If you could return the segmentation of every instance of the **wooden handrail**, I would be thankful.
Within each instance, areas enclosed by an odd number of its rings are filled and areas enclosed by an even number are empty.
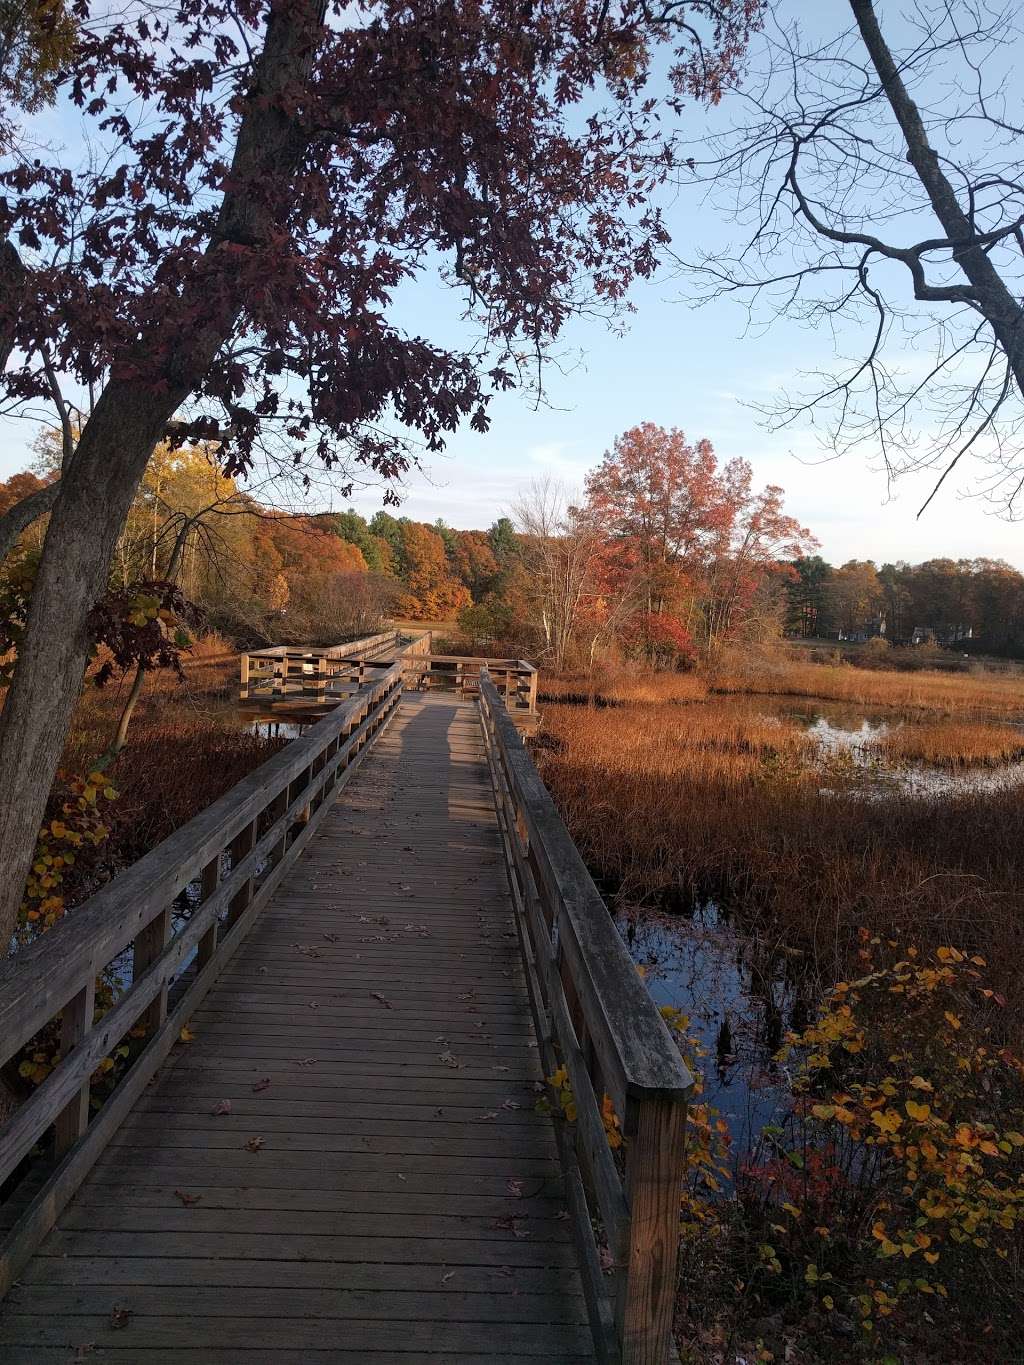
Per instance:
[[[507,709],[537,715],[538,672],[535,666],[522,659],[482,657],[425,653],[406,659],[406,681],[427,689],[433,685],[452,686],[459,694],[476,693],[483,674],[488,673],[501,692]]]
[[[585,1288],[601,1360],[628,1365],[662,1365],[670,1358],[672,1312],[675,1301],[686,1105],[693,1081],[661,1016],[647,992],[598,891],[486,670],[480,679],[480,708],[544,1067],[566,1066],[575,1102],[577,1119],[562,1132],[570,1208],[580,1248]],[[609,1147],[602,1108],[607,1095],[619,1120],[624,1141],[622,1169]],[[609,1287],[593,1228],[597,1218],[613,1263],[613,1284]]]
[[[6,1062],[48,1022],[62,1016],[63,1054],[52,1072],[0,1130],[0,1183],[5,1181],[53,1124],[57,1164],[0,1246],[0,1297],[57,1218],[178,1037],[180,1031],[237,948],[261,910],[397,707],[403,687],[403,667],[398,661],[356,695],[338,707],[85,902],[48,933],[0,965],[0,1064]],[[109,1099],[89,1122],[89,1080],[97,1066],[140,1022],[146,1026],[148,1040]],[[95,977],[133,944],[134,968],[132,984],[101,1019],[92,1022]],[[177,933],[172,930],[171,907],[180,893],[194,887],[201,899]]]
[[[410,639],[400,632],[391,631],[331,646],[278,645],[241,653],[239,699],[241,703],[310,696],[321,702],[349,694],[348,683],[361,685],[367,668],[387,668],[400,659],[429,651],[433,633],[426,631]]]

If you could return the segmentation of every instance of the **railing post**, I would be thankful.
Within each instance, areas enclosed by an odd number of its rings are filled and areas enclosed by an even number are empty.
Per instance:
[[[215,918],[209,928],[200,939],[197,948],[197,971],[201,971],[213,957],[217,946],[219,934],[219,921]],[[203,867],[201,875],[201,903],[206,902],[216,890],[220,881],[220,853]]]
[[[536,714],[537,709],[538,687],[538,681],[539,675],[536,669],[533,669],[530,675],[528,699],[529,713]]]
[[[171,908],[166,906],[135,936],[133,952],[133,975],[136,980],[154,960],[162,953],[170,938],[171,926]],[[138,1021],[140,1026],[145,1028],[147,1034],[155,1032],[164,1022],[167,1012],[168,985],[165,981],[156,997],[143,1012]]]
[[[61,1057],[67,1056],[92,1027],[95,1004],[95,978],[91,976],[88,982],[65,1007],[62,1013],[61,1040]],[[88,1125],[90,1092],[90,1078],[87,1076],[81,1088],[55,1118],[55,1152],[58,1157],[68,1150],[84,1133]]]
[[[681,1189],[683,1173],[686,1105],[676,1098],[656,1097],[630,1100],[622,1122],[626,1140],[626,1172],[625,1191],[629,1206],[628,1258],[621,1270],[616,1316],[623,1365],[663,1365],[668,1360],[677,1281]]]
[[[241,830],[230,843],[229,850],[233,869],[254,849],[257,837],[257,821],[253,820]],[[254,880],[252,876],[246,879],[230,901],[225,928],[230,929],[244,912],[252,901],[254,888]]]
[[[287,653],[281,653],[274,657],[274,674],[272,688],[272,697],[283,696],[286,688],[288,665]]]
[[[318,655],[316,662],[315,699],[318,704],[322,704],[326,701],[327,683],[327,660],[325,655]]]
[[[245,701],[249,699],[250,676],[250,657],[248,653],[242,653],[240,656],[240,682],[239,697],[240,701]]]

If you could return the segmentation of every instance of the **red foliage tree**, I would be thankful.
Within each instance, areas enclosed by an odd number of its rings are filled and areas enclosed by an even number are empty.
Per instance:
[[[735,458],[721,469],[709,440],[689,444],[682,431],[644,423],[624,433],[587,480],[588,505],[607,535],[604,577],[611,595],[642,579],[641,613],[630,624],[626,639],[655,659],[669,646],[685,659],[699,628],[706,646],[712,646],[738,631],[761,588],[780,560],[795,558],[817,544],[810,532],[783,511],[783,490],[774,484],[755,491],[750,464]]]
[[[0,354],[27,357],[4,380],[8,398],[53,400],[66,430],[71,416],[58,388],[61,375],[98,394],[59,482],[25,638],[0,728],[5,797],[0,807],[0,942],[7,939],[90,645],[87,617],[105,586],[113,549],[152,450],[181,408],[177,436],[220,440],[224,470],[241,471],[270,446],[286,461],[368,466],[387,479],[400,472],[410,454],[383,419],[395,418],[435,451],[464,418],[483,431],[489,394],[513,384],[584,301],[620,302],[631,277],[651,272],[665,230],[644,201],[679,156],[648,83],[666,44],[675,104],[689,94],[718,99],[758,7],[753,0],[649,8],[642,0],[512,6],[505,0],[372,0],[357,11],[337,0],[182,0],[169,11],[132,1],[117,8],[76,0],[74,50],[51,84],[81,124],[65,157],[40,143],[36,156],[12,155],[0,172]],[[462,351],[407,334],[387,316],[394,290],[439,260],[444,278],[465,288],[482,337]],[[15,507],[0,524],[0,539],[28,513]],[[712,15],[703,40],[695,26]]]

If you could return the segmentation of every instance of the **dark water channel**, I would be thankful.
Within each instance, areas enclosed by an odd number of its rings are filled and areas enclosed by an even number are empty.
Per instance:
[[[702,1100],[714,1107],[727,1122],[736,1154],[746,1153],[765,1125],[774,1122],[785,1109],[789,1088],[784,1071],[773,1059],[787,1030],[805,1026],[808,1008],[804,965],[798,956],[768,949],[760,939],[746,935],[710,900],[683,915],[636,907],[617,910],[614,918],[635,962],[644,970],[645,984],[657,1004],[681,1011],[690,1021],[685,1033],[697,1043],[701,1054],[692,1061],[705,1079]]]
[[[779,1121],[788,1108],[789,1075],[774,1059],[786,1031],[800,1031],[812,1020],[821,989],[803,956],[772,944],[769,925],[742,926],[738,917],[712,900],[694,907],[668,912],[643,906],[623,906],[614,911],[615,921],[656,1002],[680,1011],[690,1019],[688,1031],[705,1054],[695,1060],[704,1077],[704,1099],[718,1110],[729,1126],[736,1158],[743,1158],[766,1125]],[[877,744],[904,722],[890,711],[828,703],[759,698],[752,708],[757,717],[800,727],[816,746],[808,758],[821,766],[822,789],[879,801],[907,795],[928,799],[1017,788],[1024,783],[1024,762],[988,767],[949,769],[923,764],[888,764]]]

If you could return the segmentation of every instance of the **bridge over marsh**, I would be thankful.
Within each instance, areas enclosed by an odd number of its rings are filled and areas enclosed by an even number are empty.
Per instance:
[[[655,1365],[670,1360],[686,1097],[691,1079],[528,755],[514,721],[523,689],[466,660],[454,687],[419,689],[433,662],[396,644],[351,662],[344,697],[313,698],[322,717],[250,776],[0,969],[0,1063],[16,1056],[42,1029],[61,1029],[60,1062],[0,1129],[0,1357],[5,1362],[232,1363],[363,1362],[402,1365],[600,1361]],[[541,1112],[547,1077],[564,1066],[574,1096],[574,1117]],[[113,1005],[96,1010],[96,979],[118,984]],[[117,1060],[115,1087],[102,1075],[106,1057]],[[607,1124],[619,1124],[624,1142],[610,1145]]]

